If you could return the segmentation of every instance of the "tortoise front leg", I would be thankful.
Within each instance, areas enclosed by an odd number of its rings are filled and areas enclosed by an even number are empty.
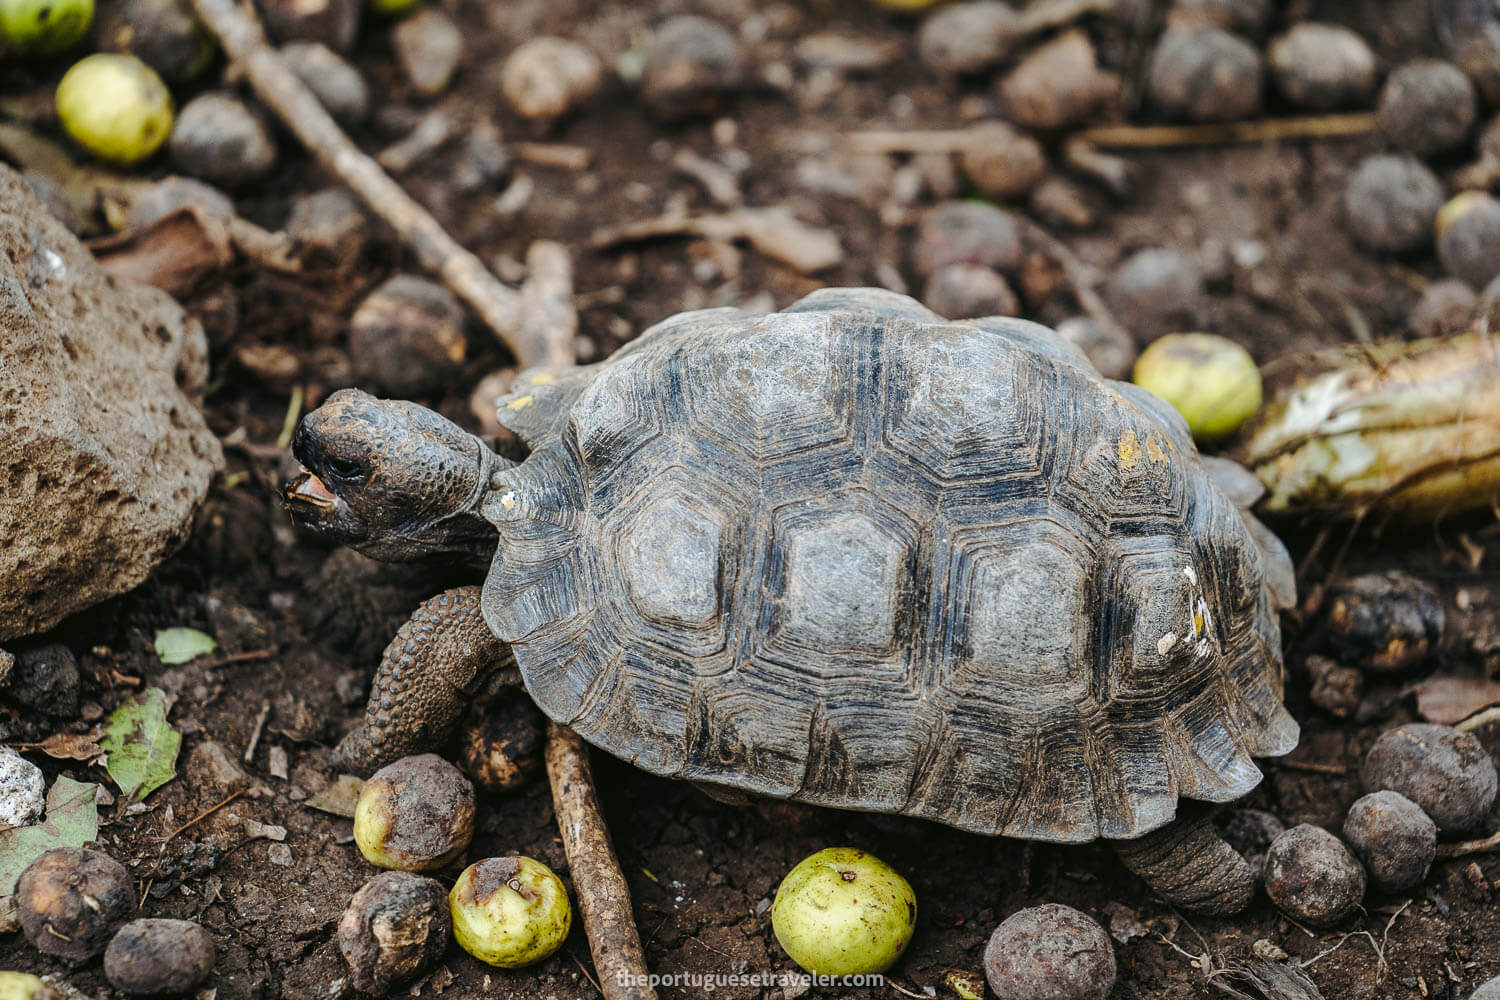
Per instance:
[[[1246,860],[1226,842],[1213,824],[1208,809],[1183,815],[1166,826],[1133,840],[1117,842],[1114,846],[1123,864],[1149,885],[1159,896],[1176,906],[1194,912],[1220,916],[1236,913],[1248,906],[1255,892],[1255,878]]]
[[[432,748],[446,736],[486,679],[509,659],[508,647],[491,633],[480,611],[480,586],[452,588],[429,599],[416,610],[387,647],[376,674],[363,723],[344,737],[329,759],[334,769],[364,775],[400,757]]]

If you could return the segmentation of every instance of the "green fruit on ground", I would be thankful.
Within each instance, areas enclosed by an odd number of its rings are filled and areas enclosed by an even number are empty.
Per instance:
[[[155,153],[167,139],[173,124],[173,107],[170,93],[157,73],[135,56],[113,53],[98,53],[82,59],[66,72],[55,93],[56,110],[65,130],[76,143],[99,158],[125,167],[142,161]]]
[[[502,968],[515,968],[534,964],[554,954],[566,939],[571,923],[571,909],[564,884],[545,864],[527,857],[503,857],[484,859],[464,869],[449,895],[454,937],[463,949],[483,962]]]
[[[772,907],[772,927],[778,941],[789,956],[806,971],[819,975],[844,976],[879,973],[890,967],[906,949],[916,924],[916,897],[905,879],[879,859],[853,848],[829,848],[803,859],[782,881]]]
[[[1192,435],[1200,441],[1222,440],[1236,432],[1259,409],[1262,399],[1262,378],[1252,357],[1243,347],[1225,338],[1207,333],[1166,334],[1143,350],[1134,367],[1134,382],[1170,403],[1186,420]]]
[[[94,14],[94,0],[0,0],[0,42],[8,43],[27,55],[51,55],[67,50],[81,41],[88,31]]]
[[[398,17],[405,14],[418,6],[421,0],[368,0],[368,5],[371,11],[382,17]]]
[[[375,772],[364,785],[356,804],[353,827],[356,846],[367,861],[381,868],[415,872],[434,871],[457,861],[472,841],[475,817],[475,798],[472,784],[450,763],[435,754],[422,754],[402,758]]]
[[[9,971],[0,971],[0,1000],[61,1000],[61,994],[38,977],[28,973]]]

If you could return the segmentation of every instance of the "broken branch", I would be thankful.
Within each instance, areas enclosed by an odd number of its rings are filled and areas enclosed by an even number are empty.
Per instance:
[[[656,992],[646,985],[645,957],[633,916],[629,891],[611,843],[592,779],[587,747],[573,730],[550,722],[545,757],[556,815],[604,1000],[656,1000]]]

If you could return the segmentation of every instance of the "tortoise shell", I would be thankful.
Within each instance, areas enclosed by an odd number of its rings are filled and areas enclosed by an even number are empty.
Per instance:
[[[1101,378],[1078,351],[1041,326],[1012,318],[949,323],[904,296],[870,290],[824,290],[775,315],[713,309],[674,316],[597,366],[524,376],[500,413],[533,449],[526,462],[497,474],[482,508],[501,536],[482,602],[491,629],[511,646],[528,690],[545,713],[608,752],[660,775],[833,807],[910,814],[976,832],[1054,841],[1135,837],[1172,819],[1179,796],[1222,802],[1247,793],[1261,778],[1251,757],[1288,753],[1299,732],[1282,705],[1279,632],[1261,544],[1234,502],[1211,480],[1180,416],[1138,387]]]

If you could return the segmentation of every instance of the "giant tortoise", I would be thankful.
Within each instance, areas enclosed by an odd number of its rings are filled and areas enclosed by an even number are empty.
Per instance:
[[[1299,729],[1284,708],[1277,610],[1292,601],[1292,570],[1283,546],[1247,512],[1259,485],[1239,466],[1199,455],[1180,416],[1143,389],[1101,377],[1079,351],[1042,326],[1008,317],[949,323],[907,297],[872,289],[823,289],[770,316],[720,308],[672,316],[598,365],[523,373],[498,413],[529,451],[515,463],[425,407],[341,390],[300,423],[293,450],[307,472],[287,485],[286,501],[299,524],[383,560],[476,560],[489,567],[483,583],[434,596],[405,624],[382,658],[363,724],[341,742],[335,762],[364,771],[440,740],[486,678],[510,662],[540,709],[596,746],[645,770],[725,791],[926,818],[982,834],[1068,843],[1111,838],[1128,866],[1174,903],[1223,913],[1244,906],[1254,889],[1248,866],[1185,799],[1219,803],[1245,795],[1262,777],[1252,758],[1287,754]]]

